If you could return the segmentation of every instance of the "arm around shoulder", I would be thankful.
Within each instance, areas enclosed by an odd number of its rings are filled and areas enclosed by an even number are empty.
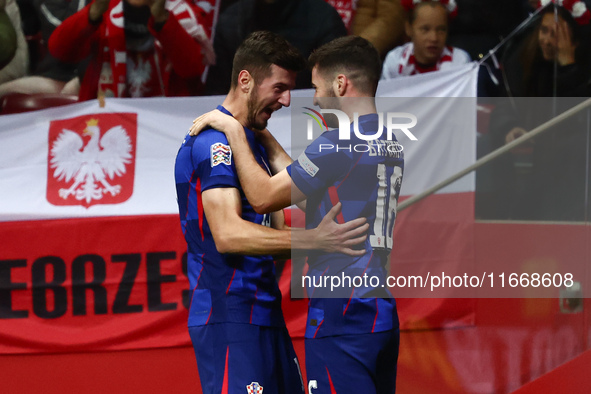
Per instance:
[[[258,133],[257,138],[265,148],[269,162],[270,168],[273,175],[278,173],[290,165],[293,161],[291,158],[271,133],[266,128]]]
[[[334,207],[326,216],[317,228],[293,232],[288,229],[278,230],[244,220],[241,216],[241,203],[239,191],[234,188],[215,188],[206,190],[202,194],[203,206],[218,252],[249,255],[258,255],[269,254],[276,255],[285,254],[295,250],[307,250],[316,249],[331,252],[338,252],[353,255],[362,255],[364,250],[353,250],[352,247],[365,240],[368,226],[363,218],[353,220],[343,224],[336,223],[334,219],[340,210],[340,204]]]
[[[214,188],[206,190],[202,194],[203,208],[217,248],[218,252],[250,255],[273,254],[283,253],[291,248],[290,232],[276,230],[244,220],[241,216],[242,212],[241,199],[238,189],[232,188]]]

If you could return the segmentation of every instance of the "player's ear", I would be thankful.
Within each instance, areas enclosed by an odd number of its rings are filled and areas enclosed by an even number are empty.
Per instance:
[[[254,82],[252,75],[246,70],[241,70],[238,76],[238,86],[241,91],[245,93],[248,93],[252,88],[252,84],[253,86]]]
[[[338,74],[335,78],[333,82],[333,88],[334,92],[337,97],[341,97],[344,96],[348,87],[349,81],[347,77],[343,74]]]

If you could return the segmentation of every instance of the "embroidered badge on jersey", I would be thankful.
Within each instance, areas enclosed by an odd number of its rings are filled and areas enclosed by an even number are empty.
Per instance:
[[[248,394],[262,394],[263,392],[263,387],[257,382],[252,382],[251,384],[246,386]]]
[[[304,151],[300,156],[299,155],[298,161],[303,169],[312,177],[314,177],[318,171],[319,169],[307,156]]]
[[[211,146],[211,166],[212,168],[220,164],[231,165],[231,160],[232,152],[230,146],[220,143],[216,143]]]

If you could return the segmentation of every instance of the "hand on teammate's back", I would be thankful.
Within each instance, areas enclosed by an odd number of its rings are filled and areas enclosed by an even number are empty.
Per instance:
[[[357,249],[352,249],[357,245],[363,244],[367,237],[367,231],[369,227],[366,218],[357,218],[341,224],[338,223],[334,220],[341,211],[342,205],[339,201],[324,217],[316,229],[318,233],[317,242],[319,246],[315,249],[320,249],[330,253],[341,253],[353,256],[363,256],[366,252],[365,248]]]

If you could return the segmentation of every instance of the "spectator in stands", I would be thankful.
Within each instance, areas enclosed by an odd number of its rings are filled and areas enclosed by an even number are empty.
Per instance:
[[[342,20],[345,27],[350,34],[351,31],[351,25],[354,18],[356,14],[357,8],[357,4],[358,0],[324,0],[334,8],[340,16]]]
[[[6,0],[0,0],[0,70],[13,59],[16,52],[17,42],[17,38],[15,30],[9,17],[6,13],[5,8]]]
[[[21,25],[20,14],[17,3],[13,0],[0,0],[0,84],[21,77],[27,72],[28,64],[28,51]]]
[[[454,16],[457,11],[457,7],[454,0],[445,0],[437,1],[425,0],[418,2],[411,0],[402,0],[402,4],[408,12],[408,20],[405,25],[407,34],[411,41],[389,52],[383,66],[382,79],[387,79],[441,70],[470,62],[470,57],[466,52],[458,48],[451,47],[446,45],[449,18]]]
[[[306,57],[316,48],[338,37],[347,35],[347,31],[340,16],[335,9],[323,0],[240,0],[227,8],[220,16],[214,38],[214,47],[216,55],[216,65],[211,67],[208,72],[206,86],[206,94],[227,94],[230,88],[232,61],[237,48],[250,33],[259,30],[267,30],[282,36],[293,45]],[[301,72],[296,79],[296,88],[310,88],[310,72]]]
[[[49,49],[52,55],[64,62],[77,63],[89,56],[92,56],[82,79],[79,97],[80,101],[92,99],[102,95],[109,97],[185,96],[199,93],[199,78],[206,64],[213,63],[215,58],[206,32],[200,23],[203,11],[191,2],[183,0],[172,1],[160,0],[96,0],[89,5],[65,20],[52,34],[49,41]]]
[[[378,51],[383,59],[387,53],[397,45],[402,44],[404,37],[404,24],[406,16],[401,4],[399,0],[359,0],[357,3],[357,9],[352,22],[351,33],[362,37],[371,42]]]
[[[589,59],[588,31],[591,14],[584,2],[577,0],[568,5],[576,4],[575,9],[556,6],[557,21],[554,14],[555,6],[547,1],[530,35],[512,53],[508,53],[503,62],[508,95],[531,98],[526,100],[515,100],[499,103],[491,116],[491,132],[495,148],[511,142],[573,106],[591,94],[589,79],[591,75]],[[496,163],[493,175],[494,184],[500,195],[507,195],[506,200],[499,200],[499,204],[506,207],[505,215],[515,219],[542,220],[584,220],[588,140],[586,130],[586,114],[583,119],[571,118],[539,136],[533,142],[522,145],[520,150]],[[530,162],[532,170],[516,172],[515,160]],[[543,97],[563,97],[569,99],[551,100]]]
[[[588,9],[576,19],[567,9],[561,6],[556,7],[558,20],[555,19],[553,6],[545,6],[541,13],[534,30],[513,53],[507,53],[503,61],[503,69],[505,76],[507,95],[517,97],[584,97],[589,96],[590,59],[588,38],[590,13]],[[523,127],[513,127],[504,137],[500,144],[508,143],[527,132]],[[584,6],[581,0],[577,2]]]
[[[47,48],[47,43],[52,32],[62,21],[84,7],[88,0],[67,1],[61,0],[19,0],[19,7],[23,16],[23,31],[29,37],[40,36],[32,40],[29,45],[30,63],[30,69],[28,75],[0,85],[0,97],[12,93],[23,93],[27,94],[46,93],[77,95],[79,88],[79,80],[77,74],[77,64],[68,64],[61,62],[49,54]]]
[[[587,96],[586,87],[589,74],[590,55],[588,42],[589,30],[589,19],[591,15],[588,10],[575,20],[572,14],[565,8],[561,6],[556,7],[558,15],[558,21],[554,21],[554,7],[546,6],[541,12],[536,26],[529,36],[514,51],[506,53],[503,59],[503,64],[507,82],[507,95],[518,97],[576,97]],[[556,79],[554,77],[554,62],[557,62]],[[585,3],[579,0],[575,2],[585,7]]]

